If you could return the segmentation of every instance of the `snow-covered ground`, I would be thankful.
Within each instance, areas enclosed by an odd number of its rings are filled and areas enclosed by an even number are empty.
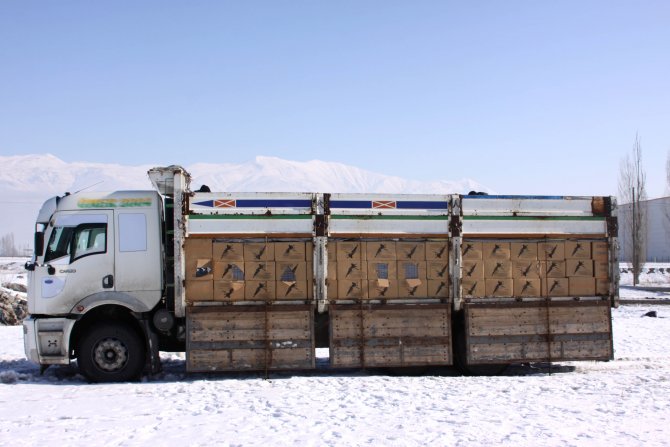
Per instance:
[[[11,283],[27,285],[27,273],[24,268],[25,263],[31,258],[7,257],[0,257],[0,285],[11,284]]]
[[[184,355],[162,353],[163,372],[140,383],[89,385],[77,372],[75,365],[49,368],[42,376],[37,366],[24,359],[21,326],[0,328],[0,445],[64,444],[69,445],[307,445],[532,445],[670,445],[670,306],[659,305],[657,299],[669,297],[664,291],[639,291],[628,288],[630,274],[622,273],[622,298],[654,298],[648,306],[625,305],[613,310],[615,360],[610,362],[568,362],[554,365],[514,366],[501,377],[461,377],[449,368],[436,369],[421,377],[385,375],[383,371],[319,371],[304,373],[274,373],[267,380],[260,374],[185,375]],[[0,282],[25,284],[24,259],[0,258]],[[670,274],[659,273],[666,265],[657,265],[642,275],[643,285],[670,286]],[[642,316],[653,309],[658,318]],[[322,359],[328,350],[318,350]]]
[[[667,445],[670,441],[670,306],[642,306],[614,308],[615,361],[603,363],[587,362],[565,363],[552,367],[515,367],[501,377],[462,377],[445,368],[420,377],[386,375],[373,371],[273,374],[266,380],[260,374],[185,375],[182,356],[163,354],[164,372],[141,383],[88,385],[73,367],[52,367],[43,374],[24,358],[21,327],[0,327],[0,445],[60,444],[65,445],[306,445],[512,445],[516,446],[565,445]],[[659,318],[641,316],[655,309]]]

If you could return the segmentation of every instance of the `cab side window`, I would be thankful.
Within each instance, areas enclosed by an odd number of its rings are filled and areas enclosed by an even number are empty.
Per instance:
[[[70,255],[71,244],[72,236],[74,229],[73,227],[55,227],[52,232],[50,237],[45,256],[45,262],[46,262]]]
[[[107,236],[106,232],[107,228],[107,224],[98,223],[93,224],[81,224],[75,228],[73,240],[72,261],[85,256],[98,253],[105,253],[107,250]]]

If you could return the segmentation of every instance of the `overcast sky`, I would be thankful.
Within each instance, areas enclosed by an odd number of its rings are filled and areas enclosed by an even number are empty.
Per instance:
[[[636,132],[640,134],[651,197],[665,193],[665,162],[670,146],[670,1],[493,1],[483,2],[417,1],[49,1],[7,0],[0,2],[0,154],[53,153],[64,160],[145,164],[247,161],[260,154],[288,159],[337,161],[388,174],[414,179],[474,179],[501,193],[532,194],[615,194],[620,160],[632,147]]]

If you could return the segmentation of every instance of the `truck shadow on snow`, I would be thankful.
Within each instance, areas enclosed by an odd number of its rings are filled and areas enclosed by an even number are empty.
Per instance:
[[[180,382],[194,382],[204,380],[285,380],[297,377],[307,377],[326,378],[385,376],[390,377],[463,377],[462,373],[454,367],[440,366],[421,368],[376,368],[354,369],[329,369],[327,360],[317,362],[317,369],[305,371],[261,371],[235,372],[191,373],[186,373],[185,361],[178,359],[163,359],[161,372],[151,375],[143,375],[141,383]],[[33,363],[27,360],[0,360],[0,384],[10,385],[33,384],[56,385],[85,385],[89,383],[79,372],[76,364],[52,366],[43,371]],[[570,373],[575,371],[575,367],[570,365],[543,363],[513,364],[496,376],[500,377],[545,375]]]

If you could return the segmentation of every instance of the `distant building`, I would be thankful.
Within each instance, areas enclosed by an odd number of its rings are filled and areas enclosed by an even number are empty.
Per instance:
[[[661,198],[643,201],[641,205],[646,215],[647,236],[646,249],[646,262],[670,262],[670,196]],[[630,227],[626,223],[630,217],[632,209],[631,204],[620,204],[618,208],[619,238],[620,249],[619,256],[620,261],[626,262],[630,262],[632,255],[632,247],[630,239]]]

